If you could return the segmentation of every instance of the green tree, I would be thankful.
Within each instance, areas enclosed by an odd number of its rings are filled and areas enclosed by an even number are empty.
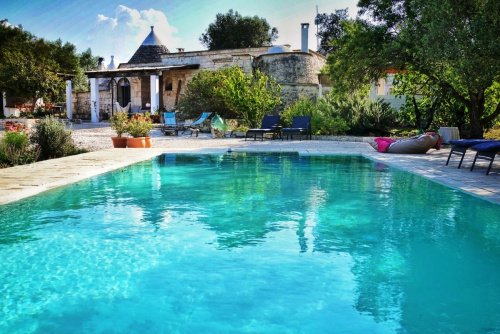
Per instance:
[[[214,71],[201,71],[188,83],[186,93],[181,99],[177,108],[181,111],[183,117],[192,117],[199,115],[200,111],[207,111],[217,113],[225,118],[241,118],[247,126],[255,127],[259,127],[264,114],[273,112],[276,107],[280,104],[280,97],[281,87],[271,78],[259,71],[249,75],[244,73],[240,68],[235,66]]]
[[[261,126],[261,122],[264,115],[272,112],[281,102],[280,96],[281,88],[276,81],[258,70],[251,75],[247,75],[238,67],[228,68],[222,84],[217,91],[223,98],[231,110],[239,115],[246,125],[253,128],[257,128]]]
[[[73,78],[73,84],[74,90],[78,92],[85,91],[89,91],[88,79],[84,72],[92,70],[97,70],[99,56],[93,56],[90,47],[87,50],[77,55],[79,61],[79,65]]]
[[[61,74],[70,74],[75,73],[79,66],[79,62],[75,52],[75,47],[69,43],[63,44],[60,40],[50,42],[37,38],[28,32],[16,27],[0,25],[0,40],[2,44],[0,51],[0,91],[4,91],[9,95],[28,99],[34,102],[39,98],[46,98],[53,101],[57,100],[64,90],[64,78]]]
[[[318,50],[319,53],[326,55],[331,52],[337,50],[336,41],[338,40],[345,34],[343,22],[349,20],[348,15],[347,9],[336,10],[334,13],[326,14],[328,13],[318,13],[315,19],[315,23],[318,27],[318,31],[317,36],[320,40],[320,44]]]
[[[278,31],[274,26],[272,29],[266,20],[257,16],[252,17],[248,16],[242,17],[238,12],[231,9],[225,14],[217,13],[215,22],[210,24],[206,31],[200,36],[200,42],[210,50],[215,50],[254,47],[266,46],[271,45],[272,41],[276,40],[278,36]]]
[[[232,112],[217,88],[223,86],[223,80],[227,71],[225,70],[212,71],[208,70],[201,70],[188,82],[185,94],[181,98],[176,108],[181,111],[181,116],[185,118],[193,118],[199,115],[201,111],[216,113],[225,118],[235,118],[238,116],[233,112]]]
[[[361,13],[368,19],[347,23],[347,33],[339,42],[339,50],[331,54],[328,59],[329,69],[333,79],[342,88],[351,89],[384,76],[387,69],[408,70],[424,75],[445,95],[453,98],[467,107],[472,137],[481,139],[485,127],[493,123],[500,113],[500,101],[494,97],[499,95],[495,88],[500,79],[500,62],[498,56],[500,45],[500,21],[497,16],[500,11],[500,2],[493,0],[471,0],[461,1],[445,0],[438,2],[427,0],[414,1],[410,0],[360,0]]]

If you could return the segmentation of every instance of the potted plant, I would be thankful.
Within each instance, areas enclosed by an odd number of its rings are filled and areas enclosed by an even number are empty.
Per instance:
[[[147,116],[139,114],[135,114],[128,122],[127,131],[132,137],[127,138],[127,147],[132,148],[138,148],[151,147],[151,143],[149,133],[151,131],[152,127],[151,119]],[[147,139],[145,138],[149,138],[148,145],[146,143]]]
[[[111,124],[111,128],[116,131],[117,137],[111,137],[113,144],[115,148],[127,148],[127,138],[122,136],[123,133],[127,132],[128,122],[128,116],[126,112],[116,112],[110,119]]]

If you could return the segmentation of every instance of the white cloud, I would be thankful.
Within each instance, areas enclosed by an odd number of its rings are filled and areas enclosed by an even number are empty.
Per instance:
[[[171,51],[175,51],[175,47],[181,44],[179,38],[175,36],[177,29],[169,24],[167,17],[164,12],[152,8],[144,10],[139,10],[122,5],[118,5],[112,18],[103,14],[97,15],[96,20],[88,35],[88,44],[91,48],[94,55],[98,55],[104,57],[106,66],[110,61],[110,56],[114,54],[116,66],[122,62],[127,62],[150,32],[150,26],[154,26],[154,30],[156,34],[165,46]]]

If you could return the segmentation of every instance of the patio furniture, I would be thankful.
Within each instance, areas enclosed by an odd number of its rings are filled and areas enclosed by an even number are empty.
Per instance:
[[[197,138],[202,125],[210,116],[213,113],[209,112],[203,112],[198,119],[196,119],[193,123],[189,124],[183,124],[183,129],[184,127],[182,134],[189,130],[191,131],[190,136],[191,134],[191,137],[194,132]]]
[[[262,142],[266,133],[272,133],[274,139],[276,136],[276,134],[279,129],[280,115],[265,115],[262,121],[262,124],[260,128],[253,128],[246,131],[245,138],[245,142],[248,137],[253,137],[255,142],[257,136],[260,136]]]
[[[164,135],[171,134],[175,134],[176,136],[178,135],[178,131],[183,129],[182,125],[179,125],[176,120],[175,112],[164,112],[164,121],[161,130],[162,131]]]
[[[439,149],[439,135],[434,133],[427,133],[411,138],[397,140],[391,143],[387,148],[385,152],[389,153],[404,154],[425,154],[429,149],[434,148]]]
[[[292,120],[292,125],[288,128],[284,128],[281,130],[282,136],[282,140],[285,135],[288,141],[288,138],[293,139],[293,135],[299,135],[300,140],[302,139],[302,135],[306,135],[306,138],[312,139],[311,120],[311,116],[294,116]]]
[[[446,167],[449,163],[450,159],[452,155],[459,155],[461,158],[457,168],[459,169],[461,166],[467,149],[475,145],[487,142],[491,141],[490,140],[480,139],[464,139],[460,140],[452,140],[449,142],[452,146],[446,163]]]
[[[438,131],[438,132],[441,137],[444,144],[449,144],[451,140],[452,141],[460,139],[460,136],[458,127],[440,127]]]
[[[490,162],[485,175],[488,175],[491,169],[494,160],[496,155],[500,153],[500,141],[496,140],[477,144],[471,147],[471,149],[477,152],[476,154],[470,170],[471,171],[473,170],[477,159],[481,159],[486,160]]]

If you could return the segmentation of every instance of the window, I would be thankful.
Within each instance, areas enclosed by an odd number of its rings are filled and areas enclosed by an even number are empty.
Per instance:
[[[171,78],[167,78],[165,81],[165,91],[172,91],[173,87],[172,80]]]

